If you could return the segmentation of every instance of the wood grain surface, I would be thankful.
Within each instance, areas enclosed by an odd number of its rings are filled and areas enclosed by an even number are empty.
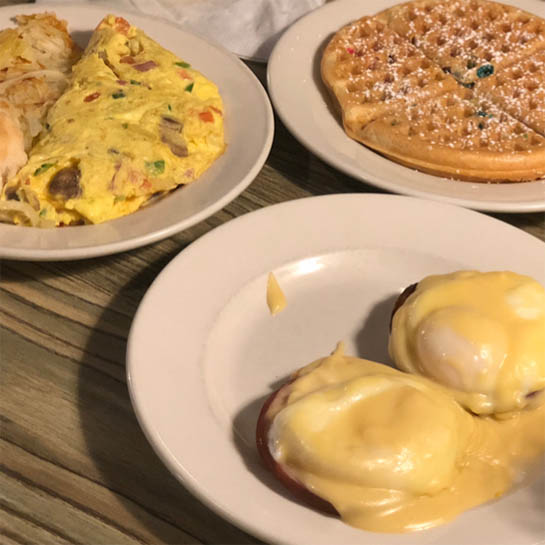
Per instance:
[[[39,263],[3,261],[0,266],[0,543],[8,545],[95,544],[111,545],[204,543],[225,544],[260,543],[204,507],[168,472],[152,450],[139,427],[131,406],[125,378],[125,348],[131,321],[144,294],[163,267],[186,246],[210,230],[234,218],[271,204],[312,195],[353,192],[380,192],[376,189],[346,176],[327,165],[303,148],[276,118],[276,132],[270,157],[252,185],[228,206],[205,221],[162,242],[117,255],[84,261]],[[545,218],[543,213],[493,215],[545,241]],[[265,66],[248,63],[264,83]],[[0,5],[16,3],[0,0]]]

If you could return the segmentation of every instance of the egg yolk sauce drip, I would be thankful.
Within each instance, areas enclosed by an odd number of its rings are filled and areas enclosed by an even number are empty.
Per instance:
[[[477,414],[500,414],[542,404],[545,400],[545,289],[536,281],[528,277],[510,272],[492,272],[461,271],[450,274],[431,276],[419,282],[415,290],[394,314],[389,342],[389,353],[399,369],[426,376],[451,388],[458,401]]]
[[[316,495],[331,503],[346,523],[363,529],[380,532],[405,532],[429,528],[448,521],[467,509],[498,497],[524,476],[545,448],[545,412],[542,408],[526,411],[506,420],[474,416],[459,405],[446,389],[422,377],[406,374],[381,364],[343,355],[341,345],[332,355],[315,362],[300,371],[280,403],[271,403],[269,409],[272,422],[268,436],[270,454],[287,474]]]
[[[81,59],[74,67],[70,85],[48,114],[46,129],[31,152],[28,163],[4,188],[2,200],[12,199],[29,204],[39,219],[40,225],[67,225],[75,223],[98,223],[134,212],[151,198],[197,179],[224,150],[223,103],[216,86],[186,62],[164,48],[122,18],[109,15],[98,25]],[[17,222],[23,223],[30,218],[20,217]]]

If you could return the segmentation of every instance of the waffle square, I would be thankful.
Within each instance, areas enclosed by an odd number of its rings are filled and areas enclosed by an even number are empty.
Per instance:
[[[545,20],[514,7],[485,0],[455,0],[448,2],[441,0],[420,0],[391,8],[380,14],[379,18],[395,31],[421,50],[444,70],[454,75],[459,81],[471,84],[496,72],[512,63],[514,59],[530,55],[545,44]]]
[[[323,54],[321,67],[323,80],[336,98],[342,111],[345,129],[353,131],[400,103],[409,103],[438,96],[458,85],[450,75],[446,74],[420,51],[374,17],[364,17],[340,30],[328,45]]]
[[[478,81],[474,91],[486,96],[504,110],[545,137],[545,46],[530,56],[522,58],[492,77]]]
[[[471,90],[462,88],[446,93],[436,99],[392,110],[362,128],[356,139],[372,148],[406,165],[434,174],[448,175],[467,180],[488,180],[517,181],[545,175],[545,138],[511,116],[485,97],[480,96]]]

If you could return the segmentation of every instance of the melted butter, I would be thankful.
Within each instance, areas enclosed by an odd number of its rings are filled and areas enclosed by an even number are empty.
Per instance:
[[[510,272],[488,272],[463,271],[450,274],[427,277],[419,283],[416,290],[396,312],[393,319],[389,345],[390,355],[400,369],[429,377],[456,390],[457,400],[478,414],[500,413],[542,404],[544,395],[527,395],[545,388],[545,289],[533,279]]]
[[[514,413],[501,419],[473,416],[456,403],[448,390],[421,377],[409,375],[380,364],[343,355],[341,346],[332,356],[317,361],[301,370],[293,383],[285,408],[276,407],[269,445],[274,458],[294,478],[335,507],[344,521],[359,528],[380,532],[404,532],[432,527],[449,521],[465,510],[498,497],[522,479],[545,449],[545,407]]]
[[[287,303],[286,298],[274,274],[271,272],[268,276],[267,285],[267,289],[266,298],[268,307],[271,315],[275,315],[282,311],[286,306]]]

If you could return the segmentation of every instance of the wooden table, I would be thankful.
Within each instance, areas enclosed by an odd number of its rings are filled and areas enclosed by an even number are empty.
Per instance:
[[[139,427],[130,403],[125,377],[125,351],[128,332],[137,307],[155,277],[171,259],[193,241],[224,222],[267,205],[311,195],[352,192],[378,192],[373,188],[336,171],[303,148],[276,118],[276,133],[270,157],[252,185],[228,206],[205,221],[167,240],[130,252],[85,261],[40,263],[3,261],[0,271],[0,537],[0,543],[45,545],[67,543],[93,545],[104,544],[255,543],[259,542],[226,522],[197,501],[164,467],[152,450]],[[491,214],[545,241],[545,216],[541,213],[522,214]],[[264,83],[265,66],[248,63]]]

